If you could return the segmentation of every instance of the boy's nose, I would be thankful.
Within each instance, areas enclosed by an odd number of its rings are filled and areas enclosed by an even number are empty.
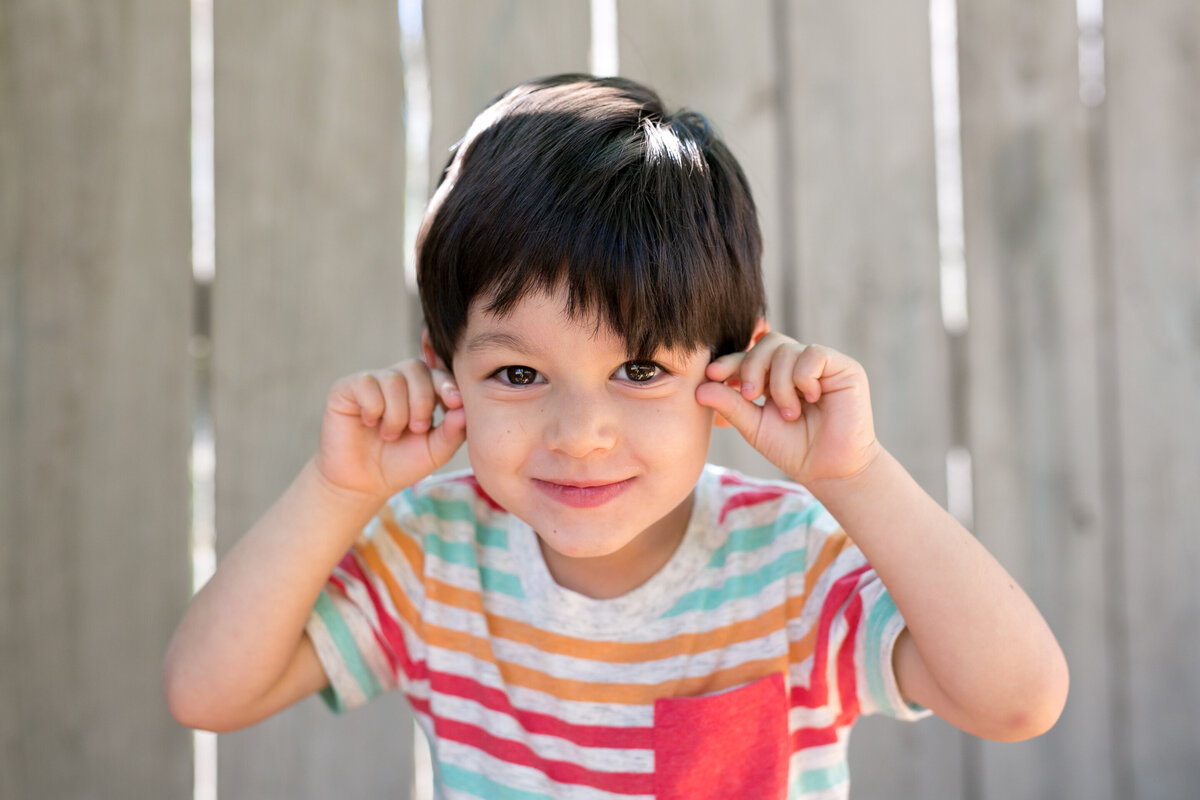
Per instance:
[[[546,409],[552,418],[545,430],[546,441],[549,448],[575,458],[583,458],[595,452],[611,449],[617,441],[619,428],[615,414],[608,403],[592,398],[583,398],[575,395],[561,397],[553,409]]]

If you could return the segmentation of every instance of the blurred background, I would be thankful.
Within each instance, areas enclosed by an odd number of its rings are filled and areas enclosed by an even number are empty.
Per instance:
[[[349,0],[193,1],[0,0],[0,798],[428,798],[425,752],[398,694],[338,719],[313,698],[243,733],[194,735],[171,720],[159,690],[162,656],[192,592],[314,452],[325,390],[337,376],[414,355],[421,320],[411,281],[413,227],[452,145],[491,96],[526,78],[570,70],[626,75],[656,87],[669,105],[704,111],[746,168],[761,212],[771,321],[775,328],[849,352],[868,368],[879,436],[931,493],[969,526],[1031,594],[1062,641],[1073,671],[1069,705],[1055,730],[1027,744],[983,743],[935,719],[909,725],[868,717],[854,731],[852,797],[1116,800],[1200,797],[1200,98],[1200,5],[1193,0],[741,0]],[[718,436],[712,458],[765,476],[775,474],[734,438]]]

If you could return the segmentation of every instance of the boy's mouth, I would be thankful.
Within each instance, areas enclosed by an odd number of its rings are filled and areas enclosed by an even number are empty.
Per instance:
[[[578,481],[558,482],[532,478],[533,484],[549,497],[572,507],[583,508],[597,507],[614,499],[630,487],[634,479],[630,478],[618,481]]]

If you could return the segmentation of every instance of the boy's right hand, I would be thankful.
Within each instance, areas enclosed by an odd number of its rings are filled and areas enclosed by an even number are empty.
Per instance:
[[[367,495],[382,501],[430,474],[449,460],[466,439],[466,420],[460,395],[451,373],[431,368],[419,359],[408,359],[383,370],[353,374],[335,381],[327,396],[316,462],[317,471],[334,488]],[[434,428],[433,415],[437,404],[446,409],[442,422]]]

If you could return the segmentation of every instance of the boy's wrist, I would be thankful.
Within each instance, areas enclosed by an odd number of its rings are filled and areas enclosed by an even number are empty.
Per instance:
[[[888,473],[895,468],[902,468],[893,456],[881,445],[876,441],[873,454],[867,461],[864,467],[849,475],[835,478],[820,479],[803,484],[826,508],[857,499],[880,490],[889,480]]]
[[[357,517],[372,517],[387,500],[387,496],[351,490],[333,483],[322,472],[314,455],[302,468],[300,479],[307,489],[322,506],[336,512]]]

